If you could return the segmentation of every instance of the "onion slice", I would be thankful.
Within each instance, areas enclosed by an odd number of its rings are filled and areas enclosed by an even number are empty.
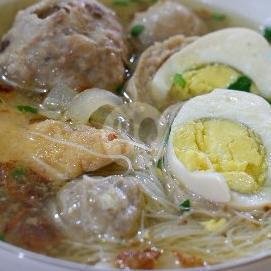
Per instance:
[[[51,89],[47,96],[44,100],[39,109],[39,113],[48,118],[52,119],[56,119],[58,120],[62,118],[63,114],[68,107],[73,98],[76,96],[77,92],[71,89],[64,85],[58,85]]]
[[[101,107],[107,105],[114,107],[121,105],[123,103],[121,98],[110,92],[102,89],[95,88],[89,89],[82,92],[74,97],[69,106],[66,113],[66,117],[74,122],[82,124],[87,124],[91,115],[97,110]]]

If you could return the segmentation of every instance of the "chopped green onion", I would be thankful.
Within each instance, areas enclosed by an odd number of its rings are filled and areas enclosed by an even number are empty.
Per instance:
[[[189,199],[186,200],[181,203],[180,203],[179,207],[182,212],[185,212],[190,211],[191,204]]]
[[[26,173],[24,168],[18,168],[14,169],[11,173],[12,177],[16,179],[20,179],[25,176]]]
[[[267,41],[270,42],[271,42],[271,26],[266,26],[264,29],[264,30],[263,34]]]
[[[249,78],[245,76],[240,76],[236,81],[231,84],[230,85],[228,88],[229,89],[243,91],[249,92],[250,90],[250,88],[252,84],[252,80]]]
[[[124,85],[119,85],[116,89],[115,91],[117,95],[122,96],[125,90],[124,87]]]
[[[174,85],[178,87],[182,87],[182,88],[186,86],[186,82],[182,75],[178,73],[177,72],[174,76],[173,81]]]
[[[226,19],[227,18],[225,14],[217,12],[213,12],[211,16],[212,19],[216,21],[222,21]]]
[[[170,136],[171,130],[171,126],[170,126],[167,132],[165,139],[164,144],[167,144]]]
[[[131,29],[131,36],[133,37],[137,37],[143,32],[145,28],[144,25],[143,25],[137,24],[139,25],[134,25]]]
[[[161,169],[162,171],[163,165],[163,158],[162,158],[158,160],[157,164],[157,168]]]
[[[0,241],[5,241],[5,238],[3,234],[0,234]]]
[[[32,107],[27,105],[18,105],[17,108],[19,111],[24,112],[31,113],[35,114],[38,113],[38,112],[37,108]]]
[[[129,0],[114,0],[111,2],[115,5],[122,6],[127,6],[132,2]]]

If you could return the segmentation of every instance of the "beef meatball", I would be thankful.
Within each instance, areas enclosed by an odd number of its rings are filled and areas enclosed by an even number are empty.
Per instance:
[[[69,183],[60,190],[58,194],[55,202],[52,202],[50,210],[54,221],[66,230],[67,234],[75,239],[86,242],[90,241],[100,235],[110,238],[129,238],[135,235],[139,227],[140,221],[141,211],[143,204],[143,195],[135,178],[133,177],[110,176],[105,178],[83,176],[82,178]]]
[[[127,51],[122,28],[113,12],[94,0],[42,0],[36,4],[18,13],[14,24],[10,31],[3,38],[0,47],[0,66],[8,79],[21,85],[41,90],[49,90],[57,86],[64,86],[79,91],[93,87],[103,88],[109,90],[114,90],[124,81],[125,65]]]
[[[188,37],[201,35],[207,33],[207,28],[205,24],[195,13],[179,3],[175,1],[169,0],[161,1],[156,4],[152,6],[147,10],[143,12],[136,14],[134,19],[131,24],[130,29],[131,34],[135,36],[132,39],[132,43],[137,51],[142,51],[151,45],[158,41],[163,41],[168,38],[175,35],[180,34]],[[141,31],[135,31],[137,27]]]
[[[152,96],[150,87],[149,85],[157,71],[161,66],[170,56],[179,51],[189,44],[193,42],[198,38],[194,37],[186,37],[182,35],[176,35],[162,42],[158,42],[151,46],[143,52],[138,61],[138,63],[134,73],[130,80],[128,81],[127,90],[129,97],[132,101],[138,101],[148,103],[153,105],[161,109],[161,105],[156,104]],[[164,104],[167,104],[166,100]]]

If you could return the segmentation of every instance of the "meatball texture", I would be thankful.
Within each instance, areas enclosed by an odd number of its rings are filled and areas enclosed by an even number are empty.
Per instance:
[[[154,5],[144,12],[137,13],[130,27],[131,34],[134,27],[140,25],[144,27],[142,32],[138,36],[133,38],[132,42],[134,46],[137,50],[141,51],[158,41],[162,41],[172,36],[176,35],[181,34],[188,37],[191,36],[196,36],[204,34],[207,32],[207,27],[205,24],[195,13],[179,3],[175,1],[169,0],[161,1]]]
[[[9,80],[25,87],[29,87],[41,90],[49,90],[57,86],[64,86],[79,91],[89,88],[96,87],[114,91],[124,80],[125,64],[127,57],[127,49],[125,44],[123,30],[116,17],[114,12],[94,0],[42,0],[36,4],[18,13],[14,24],[10,31],[3,38],[0,47],[0,67],[4,67],[2,71]]]
[[[136,179],[132,177],[113,176],[105,178],[83,176],[81,179],[72,182],[63,187],[58,194],[56,201],[52,205],[52,216],[57,224],[64,228],[69,236],[78,240],[90,241],[102,235],[106,238],[128,238],[133,236],[137,231],[139,226],[141,210],[143,203],[143,197]]]
[[[127,92],[130,98],[134,101],[146,102],[159,108],[163,105],[157,105],[154,100],[152,96],[149,84],[157,71],[160,67],[169,57],[197,39],[198,38],[192,37],[187,37],[187,38],[182,35],[176,35],[162,42],[158,42],[151,46],[145,51],[142,54],[140,58],[135,71],[132,77],[129,81],[127,87]],[[165,105],[167,102],[165,100]]]

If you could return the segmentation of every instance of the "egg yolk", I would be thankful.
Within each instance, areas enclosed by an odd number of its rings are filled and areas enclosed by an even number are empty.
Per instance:
[[[217,88],[227,88],[241,76],[239,72],[228,66],[220,64],[212,64],[195,69],[187,71],[182,74],[184,84],[179,84],[173,83],[169,95],[172,99],[176,100],[187,100],[193,97],[211,92],[212,91]]]
[[[231,190],[245,194],[251,194],[256,192],[265,183],[267,167],[265,150],[260,140],[251,130],[244,126],[227,120],[216,120],[201,120],[188,123],[183,126],[176,131],[173,137],[173,145],[176,156],[184,165],[189,171],[205,171],[221,173],[225,178]]]

